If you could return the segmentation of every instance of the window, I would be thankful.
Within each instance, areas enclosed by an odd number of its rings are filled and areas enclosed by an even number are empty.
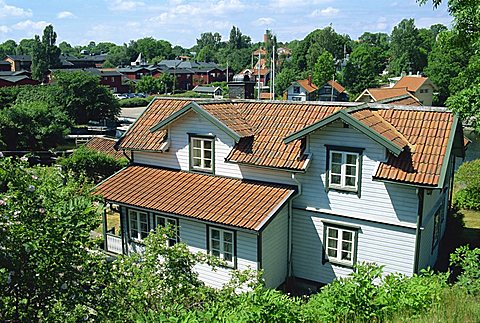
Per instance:
[[[171,228],[178,228],[178,224],[176,219],[171,218],[159,215],[155,215],[155,222],[156,226],[160,226],[165,227],[169,226]],[[172,236],[169,236],[167,240],[167,246],[170,247],[174,245],[178,242],[178,233],[176,233]]]
[[[359,167],[359,153],[354,152],[350,152],[330,150],[329,153],[329,187],[332,188],[344,190],[357,191],[358,187]]]
[[[190,162],[192,169],[206,172],[213,172],[213,138],[191,137],[190,143],[191,145],[191,152],[190,150],[191,158]]]
[[[148,213],[129,209],[128,212],[129,230],[130,238],[138,240],[145,239],[148,234]]]
[[[349,266],[353,266],[356,259],[356,246],[357,230],[333,226],[326,224],[324,225],[325,235],[324,233],[325,241],[325,260],[332,263]]]
[[[292,97],[292,101],[301,101],[301,97]]]
[[[229,267],[234,267],[234,252],[235,248],[234,243],[234,233],[235,232],[217,228],[209,228],[209,250],[210,254],[221,259],[225,261]]]
[[[442,224],[444,220],[445,214],[445,203],[443,200],[438,209],[434,215],[434,227],[433,232],[432,249],[432,253],[434,249],[437,246],[440,239],[441,233]]]
[[[294,86],[293,89],[293,93],[300,93],[300,87],[296,86]]]

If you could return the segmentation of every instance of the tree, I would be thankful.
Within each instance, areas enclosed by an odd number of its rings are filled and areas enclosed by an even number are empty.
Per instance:
[[[313,83],[319,87],[321,87],[334,77],[335,71],[335,65],[333,56],[328,51],[324,51],[319,57],[314,67],[313,74]]]
[[[54,81],[55,87],[51,90],[57,92],[55,98],[58,105],[62,107],[67,114],[77,124],[84,124],[90,120],[100,121],[108,119],[114,119],[120,112],[120,108],[117,101],[113,96],[110,89],[100,84],[99,76],[79,71],[77,72],[56,72],[54,75]]]
[[[422,54],[420,50],[420,44],[421,42],[418,29],[415,26],[414,19],[403,19],[393,30],[391,36],[391,62],[389,68],[390,74],[399,75],[402,73],[415,73],[419,71],[422,71],[426,64],[426,58],[424,57],[425,53]]]
[[[82,146],[74,151],[73,154],[67,157],[59,159],[58,164],[61,165],[63,170],[67,172],[71,172],[76,178],[85,178],[93,182],[98,183],[110,176],[128,164],[128,160],[126,158],[116,159],[113,157],[104,153]]]
[[[31,53],[32,57],[32,78],[37,79],[35,80],[43,81],[45,77],[47,70],[56,67],[60,66],[60,56],[61,52],[59,48],[55,45],[57,35],[54,31],[52,25],[48,25],[43,32],[42,40],[40,42],[40,38],[37,34],[35,38],[34,46]]]
[[[115,67],[125,65],[129,65],[131,61],[129,56],[127,53],[127,48],[124,44],[124,46],[117,46],[111,47],[107,55],[106,62],[105,60],[104,67]]]
[[[275,93],[277,93],[277,95],[282,95],[291,84],[292,82],[302,78],[303,75],[297,70],[289,64],[285,64],[285,65],[280,72],[276,75],[275,84]]]
[[[16,50],[17,46],[16,42],[13,40],[8,40],[1,44],[0,45],[0,57],[3,58],[8,55],[14,55]]]
[[[22,39],[19,43],[16,49],[16,54],[19,55],[31,55],[34,48],[34,46],[36,41],[33,37],[33,39]]]
[[[382,72],[386,65],[385,53],[377,46],[366,43],[361,43],[354,48],[345,67],[342,80],[344,85],[348,90],[352,98],[354,98],[364,90],[370,87],[375,87],[378,83],[377,79],[380,72]]]
[[[54,107],[50,106],[44,101],[30,101],[17,103],[10,107],[0,110],[0,135],[1,133],[0,147],[2,144],[9,150],[46,150],[55,147],[63,141],[69,130],[71,123],[67,116],[61,111],[60,107]]]
[[[63,311],[59,313],[65,316],[86,304],[91,308],[95,307],[94,297],[100,290],[95,282],[97,277],[102,275],[103,268],[100,257],[91,252],[95,247],[89,233],[99,225],[100,209],[92,204],[96,199],[90,193],[90,187],[66,174],[61,174],[58,168],[37,167],[31,168],[23,161],[16,162],[9,158],[0,157],[0,239],[1,243],[0,254],[0,319],[7,321],[49,321],[59,317],[50,314],[60,307]]]

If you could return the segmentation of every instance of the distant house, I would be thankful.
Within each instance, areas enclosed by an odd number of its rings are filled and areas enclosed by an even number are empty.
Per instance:
[[[346,92],[344,87],[334,80],[329,80],[328,82],[318,89],[318,100],[321,101],[330,101],[345,102],[349,100],[348,94]]]
[[[24,85],[35,85],[39,84],[39,82],[30,78],[29,76],[23,75],[3,75],[5,76],[0,75],[0,87],[10,87]]]
[[[107,86],[115,93],[120,92],[124,92],[124,88],[122,84],[122,79],[123,75],[114,69],[107,69],[87,68],[82,69],[54,69],[50,70],[47,76],[48,81],[50,84],[53,80],[55,73],[60,72],[83,72],[92,74],[97,75],[100,79],[100,84]]]
[[[403,76],[392,88],[406,88],[408,92],[409,92],[417,98],[422,105],[431,106],[433,99],[433,93],[437,88],[428,77],[424,77],[419,75],[411,75],[407,76]]]
[[[0,61],[0,71],[11,71],[11,66],[10,62],[6,61]]]
[[[143,66],[147,64],[145,60],[143,58],[141,53],[140,52],[136,60],[132,62],[131,61],[131,66]]]
[[[218,87],[208,86],[196,86],[192,91],[197,93],[199,94],[203,94],[212,96],[214,98],[221,98],[222,96],[222,88]]]
[[[114,146],[117,140],[117,139],[106,137],[93,137],[84,145],[89,149],[104,153],[116,159],[127,158],[131,158],[131,154],[129,151],[125,152],[115,150]]]
[[[7,55],[7,57],[3,60],[7,62],[11,65],[11,71],[28,70],[30,70],[32,62],[31,56],[29,55]]]
[[[411,105],[418,106],[422,105],[420,101],[405,88],[370,88],[363,91],[357,98],[354,102],[375,102],[388,104],[405,105]]]
[[[286,90],[287,94],[287,100],[292,101],[316,101],[318,98],[318,87],[310,81],[312,79],[307,79],[303,80],[298,80],[293,82]]]

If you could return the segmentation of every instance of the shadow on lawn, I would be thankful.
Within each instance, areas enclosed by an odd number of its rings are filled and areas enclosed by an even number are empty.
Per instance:
[[[469,245],[470,249],[480,248],[480,228],[475,228],[465,227],[464,216],[461,210],[455,208],[450,211],[448,219],[447,228],[443,239],[441,243],[438,259],[434,269],[436,269],[443,272],[448,270],[449,266],[449,257],[459,246]]]

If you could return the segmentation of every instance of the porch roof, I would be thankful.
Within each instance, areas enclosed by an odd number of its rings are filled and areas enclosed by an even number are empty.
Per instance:
[[[139,207],[179,216],[188,217],[210,222],[258,231],[282,208],[295,191],[294,186],[228,178],[187,172],[168,169],[133,165],[122,170],[98,185],[95,189],[94,194],[103,196],[107,201]]]

